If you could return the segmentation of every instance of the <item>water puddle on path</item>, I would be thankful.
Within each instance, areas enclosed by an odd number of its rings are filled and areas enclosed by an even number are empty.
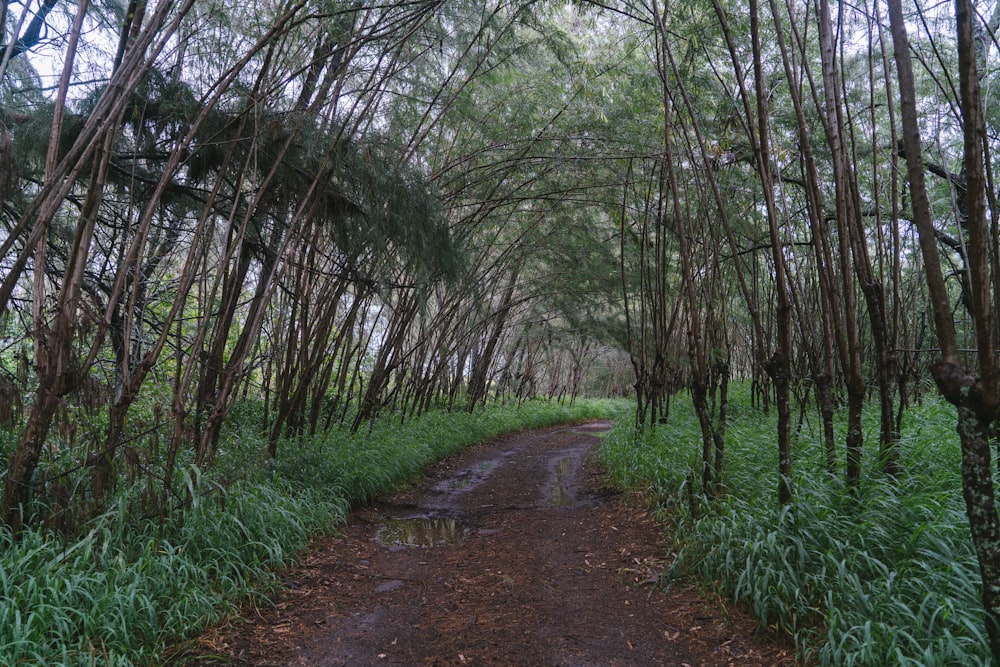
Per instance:
[[[557,460],[553,466],[551,485],[549,491],[550,504],[554,507],[569,507],[575,502],[574,479],[579,463],[578,457],[568,456]]]
[[[465,526],[459,521],[453,518],[412,517],[410,518],[388,519],[378,534],[378,540],[388,546],[429,547],[434,547],[457,543],[465,537]]]
[[[608,421],[597,421],[578,425],[573,428],[573,432],[578,433],[592,435],[600,435],[606,433],[612,429],[612,422]]]
[[[500,464],[499,460],[487,460],[479,463],[469,468],[460,471],[451,477],[441,481],[433,487],[434,491],[444,493],[460,492],[470,490],[485,481]]]

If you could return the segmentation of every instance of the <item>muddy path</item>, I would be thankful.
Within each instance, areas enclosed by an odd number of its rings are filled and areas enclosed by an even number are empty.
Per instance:
[[[246,609],[242,617],[204,636],[197,644],[199,656],[186,665],[321,666],[396,665],[594,666],[631,665],[794,665],[794,651],[787,642],[760,632],[752,619],[686,589],[664,592],[654,585],[668,551],[661,532],[640,505],[605,487],[593,455],[605,422],[531,431],[494,440],[434,466],[413,487],[353,513],[343,533],[318,540],[301,565],[283,574],[288,588],[274,608]]]

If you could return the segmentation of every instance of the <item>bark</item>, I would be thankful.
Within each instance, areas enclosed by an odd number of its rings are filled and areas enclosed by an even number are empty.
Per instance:
[[[986,613],[986,624],[994,663],[1000,661],[1000,521],[997,514],[990,445],[995,418],[985,415],[963,403],[958,405],[958,418],[957,429],[960,437],[962,454],[961,467],[965,505],[983,584],[983,600]]]
[[[724,465],[725,438],[728,410],[728,390],[730,373],[729,364],[720,361],[716,366],[716,371],[719,383],[718,409],[713,430],[713,439],[715,450],[714,466],[715,470],[715,479],[721,482]]]
[[[246,372],[245,361],[254,341],[259,333],[265,310],[277,286],[279,278],[288,265],[284,260],[292,232],[284,236],[275,235],[262,263],[261,273],[238,338],[222,371],[217,377],[218,382],[212,397],[203,430],[200,434],[195,461],[196,465],[202,465],[213,458],[222,425],[232,406],[236,391]]]
[[[70,260],[64,270],[64,282],[56,295],[54,311],[50,317],[46,286],[47,252],[49,227],[59,203],[58,199],[47,201],[43,209],[51,209],[51,215],[42,215],[35,226],[36,238],[26,244],[26,251],[34,245],[35,257],[32,302],[33,330],[38,383],[26,426],[9,458],[7,474],[3,481],[3,494],[0,500],[0,516],[15,533],[21,529],[24,509],[30,494],[32,481],[60,398],[76,388],[84,371],[73,357],[73,343],[78,324],[78,302],[80,297],[84,259],[93,229],[93,220],[84,217],[78,218]],[[81,0],[71,34],[57,96],[56,109],[46,158],[45,175],[47,183],[52,184],[59,169],[57,147],[77,44],[88,2]],[[89,192],[83,213],[88,213],[100,199],[100,190]]]
[[[777,343],[775,352],[766,363],[764,367],[774,385],[777,416],[778,472],[779,476],[778,497],[780,503],[787,504],[791,502],[792,490],[790,383],[790,363],[792,347],[791,306],[786,275],[787,271],[782,247],[771,164],[768,112],[767,105],[767,87],[764,80],[758,6],[756,0],[750,0],[750,26],[753,55],[754,84],[756,95],[756,126],[758,137],[756,144],[757,168],[761,181],[767,214],[769,235],[771,243],[776,299],[776,323]]]
[[[46,26],[47,17],[57,3],[57,0],[44,0],[19,38],[11,44],[0,45],[0,50],[4,51],[4,60],[23,54],[38,44],[41,40],[43,30]]]
[[[415,293],[411,290],[403,293],[399,298],[392,311],[385,339],[379,350],[356,415],[351,427],[351,432],[357,432],[364,423],[374,419],[386,404],[386,391],[390,387],[394,372],[403,364],[406,354],[405,346],[407,333],[411,324],[414,320],[419,306]]]
[[[722,29],[739,89],[739,96],[747,121],[748,139],[754,155],[754,163],[761,181],[768,224],[768,231],[774,275],[776,334],[776,350],[768,357],[763,343],[770,338],[770,332],[765,330],[758,308],[758,267],[755,253],[752,268],[752,279],[749,283],[742,278],[742,271],[738,274],[740,285],[749,308],[754,326],[755,365],[753,369],[752,400],[766,411],[770,409],[770,388],[774,390],[778,415],[777,433],[778,467],[778,499],[781,504],[790,503],[792,494],[790,383],[790,360],[792,340],[791,304],[788,286],[787,269],[783,254],[769,150],[769,130],[766,87],[763,80],[758,4],[755,0],[750,6],[753,80],[756,93],[756,113],[752,108],[752,96],[744,84],[745,75],[725,10],[718,0],[713,0],[713,8]],[[726,215],[722,215],[733,254],[737,256],[734,236]],[[725,208],[718,187],[712,186],[719,209]],[[759,370],[763,370],[766,377],[761,377]]]
[[[826,468],[831,475],[836,474],[837,468],[837,454],[835,446],[834,411],[832,387],[833,378],[830,372],[825,370],[816,376],[816,399],[822,423]]]
[[[855,488],[860,482],[863,446],[862,413],[866,393],[859,327],[851,275],[856,276],[866,297],[876,349],[880,393],[884,395],[889,385],[884,373],[884,350],[885,330],[880,286],[873,277],[858,206],[856,173],[849,161],[840,93],[840,82],[837,76],[834,33],[828,0],[820,0],[818,17],[823,75],[825,110],[824,125],[834,164],[835,203],[839,232],[841,269],[847,340],[846,382],[848,397],[848,424],[846,441],[847,459],[847,484]],[[884,426],[895,418],[890,409],[888,415],[883,411]]]
[[[476,358],[469,378],[468,391],[469,411],[472,411],[477,403],[485,400],[488,389],[489,370],[492,366],[497,346],[512,308],[513,298],[519,274],[519,268],[515,267],[511,272],[505,289],[497,309],[492,316],[492,326],[484,347]]]
[[[958,357],[954,325],[951,316],[951,307],[938,253],[936,233],[932,220],[928,195],[925,180],[913,70],[903,12],[900,0],[888,0],[890,18],[900,97],[900,112],[903,141],[914,223],[918,231],[918,237],[927,281],[935,328],[943,359],[957,363]]]
[[[936,240],[923,179],[919,128],[916,111],[916,96],[905,23],[900,0],[888,0],[899,80],[904,144],[914,212],[942,359],[932,366],[932,374],[940,391],[957,409],[957,428],[961,442],[963,495],[982,580],[986,624],[994,662],[1000,662],[1000,519],[997,514],[990,446],[991,433],[997,419],[997,363],[993,347],[993,314],[990,293],[989,235],[985,213],[983,155],[984,126],[975,55],[974,9],[968,0],[955,0],[956,13],[964,152],[963,168],[967,176],[966,212],[969,235],[970,303],[979,355],[980,379],[963,366],[958,354],[953,318],[936,249]]]
[[[970,0],[956,0],[955,7],[957,25],[961,104],[964,141],[963,170],[966,174],[967,200],[968,257],[975,336],[979,352],[979,380],[967,385],[961,369],[951,368],[947,360],[935,367],[934,374],[940,388],[944,378],[953,373],[961,378],[956,396],[947,386],[945,396],[958,407],[958,429],[962,442],[962,467],[963,493],[982,578],[986,623],[994,659],[1000,662],[1000,518],[997,513],[993,475],[990,457],[990,441],[997,418],[1000,398],[1000,370],[994,346],[994,315],[990,291],[991,283],[990,248],[997,240],[990,238],[986,216],[984,193],[986,183],[983,159],[985,128],[977,67],[975,31],[975,9]]]
[[[723,437],[713,426],[708,407],[709,366],[698,298],[695,289],[695,273],[692,261],[694,251],[689,240],[699,236],[689,211],[682,206],[680,186],[673,163],[675,158],[673,119],[675,105],[669,84],[674,62],[669,45],[666,17],[654,3],[659,41],[659,68],[661,79],[664,116],[664,153],[659,196],[661,200],[669,193],[672,204],[672,215],[677,228],[683,282],[682,289],[687,308],[688,330],[688,353],[691,364],[691,393],[702,436],[702,486],[706,494],[714,493],[718,481],[717,472],[721,472]],[[658,270],[665,273],[668,259],[662,251],[657,258]],[[660,300],[666,301],[668,290],[664,281],[658,284]],[[712,320],[712,308],[709,304],[706,319]],[[659,216],[661,224],[667,212],[661,211]],[[719,452],[713,465],[713,453]]]
[[[3,493],[0,508],[0,518],[16,533],[21,530],[25,518],[23,513],[31,493],[34,476],[46,438],[51,427],[52,420],[60,402],[59,396],[52,388],[53,383],[43,376],[40,388],[32,404],[26,425],[17,446],[8,459],[8,471],[3,480]]]

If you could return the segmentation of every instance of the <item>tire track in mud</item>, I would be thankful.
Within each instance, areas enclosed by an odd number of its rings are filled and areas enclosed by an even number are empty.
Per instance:
[[[233,665],[357,666],[362,665],[487,665],[506,666],[793,665],[794,650],[784,641],[755,640],[756,623],[733,612],[725,619],[718,606],[685,589],[664,593],[653,586],[669,552],[664,537],[643,507],[606,488],[592,456],[607,425],[605,421],[526,432],[491,441],[433,466],[420,483],[353,513],[343,533],[320,540],[301,565],[285,573],[290,588],[275,608],[216,631],[203,640]]]

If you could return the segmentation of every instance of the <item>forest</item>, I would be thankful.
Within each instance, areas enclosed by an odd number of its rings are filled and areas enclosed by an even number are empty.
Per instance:
[[[616,483],[656,495],[677,551],[663,580],[696,578],[792,637],[805,664],[992,664],[1000,659],[1000,529],[993,457],[1000,417],[1000,204],[992,157],[1000,145],[1000,106],[991,97],[1000,75],[1000,4],[987,2],[776,0],[490,0],[269,0],[248,4],[200,0],[26,0],[3,3],[0,98],[0,654],[14,664],[150,664],[244,597],[277,585],[267,573],[294,557],[312,534],[335,526],[350,505],[376,496],[436,458],[500,432],[588,417],[616,417],[601,454]],[[220,581],[239,592],[236,600],[219,597]],[[85,600],[101,614],[74,613]]]

